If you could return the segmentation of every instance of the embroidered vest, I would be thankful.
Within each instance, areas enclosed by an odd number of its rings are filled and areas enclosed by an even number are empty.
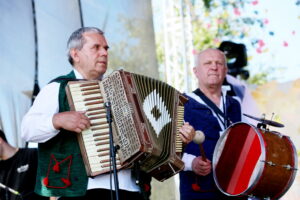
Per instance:
[[[55,137],[44,143],[39,143],[38,148],[38,161],[37,180],[35,190],[36,193],[45,196],[67,196],[71,197],[78,196],[82,196],[86,193],[88,179],[82,159],[78,142],[77,143],[76,133],[65,130],[61,130]],[[59,112],[69,111],[70,110],[65,90],[68,80],[76,78],[73,71],[65,76],[58,77],[58,78],[51,81],[60,83],[59,94]]]

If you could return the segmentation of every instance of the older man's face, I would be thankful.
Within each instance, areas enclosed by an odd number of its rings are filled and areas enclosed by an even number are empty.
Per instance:
[[[95,80],[100,78],[105,73],[107,69],[108,57],[108,46],[106,40],[104,36],[100,34],[92,32],[88,32],[83,34],[83,36],[85,40],[85,42],[82,49],[80,50],[75,50],[76,54],[74,58],[72,59],[75,61],[75,65],[74,65],[79,72],[83,75],[85,79],[91,80]]]
[[[199,55],[199,61],[194,68],[194,72],[197,78],[200,85],[204,87],[221,86],[223,82],[227,72],[226,61],[224,55],[219,51],[214,49],[210,49],[203,52]]]

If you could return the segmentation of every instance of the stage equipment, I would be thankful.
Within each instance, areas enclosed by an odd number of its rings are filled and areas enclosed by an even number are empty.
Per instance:
[[[228,73],[233,76],[235,77],[239,75],[244,79],[247,80],[249,77],[249,71],[244,69],[243,69],[247,64],[247,52],[246,48],[244,44],[240,44],[229,41],[223,41],[220,45],[218,49],[224,52],[228,61],[227,63],[228,69]]]

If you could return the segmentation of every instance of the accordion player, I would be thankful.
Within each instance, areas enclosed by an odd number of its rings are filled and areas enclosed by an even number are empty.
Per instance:
[[[111,170],[109,147],[109,128],[106,116],[105,102],[110,102],[113,120],[113,133],[114,143],[120,147],[117,153],[117,169],[129,167],[137,161],[141,169],[160,181],[162,181],[176,174],[184,168],[184,164],[181,159],[182,143],[179,134],[179,129],[183,124],[184,104],[187,100],[184,96],[175,89],[164,82],[148,77],[128,72],[122,70],[118,70],[107,76],[101,81],[70,81],[66,88],[69,103],[72,110],[80,111],[84,111],[91,122],[91,127],[78,134],[78,139],[87,174],[93,177]]]

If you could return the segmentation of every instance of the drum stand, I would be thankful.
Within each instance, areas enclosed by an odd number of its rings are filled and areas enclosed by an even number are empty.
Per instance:
[[[113,168],[114,182],[116,198],[116,200],[119,200],[119,188],[118,177],[116,163],[116,153],[118,149],[118,146],[114,146],[113,140],[112,125],[111,105],[111,103],[110,102],[106,102],[105,105],[107,113],[106,118],[107,116],[107,122],[109,123],[109,127],[110,143],[110,156]]]
[[[257,126],[257,128],[264,130],[267,130],[267,125],[263,123],[258,123]]]

